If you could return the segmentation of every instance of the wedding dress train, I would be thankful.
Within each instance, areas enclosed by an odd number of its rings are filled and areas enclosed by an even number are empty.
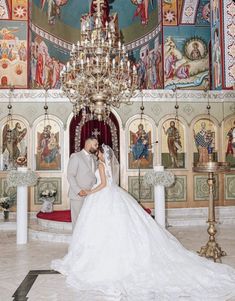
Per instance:
[[[77,301],[174,301],[178,300],[193,301],[223,301],[235,296],[235,270],[230,266],[213,262],[185,249],[177,239],[154,221],[152,217],[142,209],[133,197],[117,185],[108,184],[105,188],[96,193],[90,195],[86,198],[75,227],[68,253],[62,260],[53,260],[51,267],[66,276],[67,284],[75,288],[80,297]],[[98,185],[100,181],[99,172],[96,171]]]

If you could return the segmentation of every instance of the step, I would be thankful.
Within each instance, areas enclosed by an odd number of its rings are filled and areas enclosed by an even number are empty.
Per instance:
[[[72,223],[70,222],[62,222],[49,220],[38,218],[37,219],[38,225],[39,225],[46,228],[50,229],[65,230],[72,231]]]
[[[56,229],[40,226],[42,225],[36,224],[30,224],[29,229],[29,239],[32,240],[36,240],[53,242],[64,243],[69,243],[71,240],[72,235],[72,231],[71,230],[63,229]]]

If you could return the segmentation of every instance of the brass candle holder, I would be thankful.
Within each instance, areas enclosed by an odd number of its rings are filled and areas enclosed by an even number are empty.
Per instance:
[[[209,192],[208,215],[208,227],[207,231],[209,235],[209,239],[206,245],[201,247],[200,251],[198,251],[199,255],[204,257],[211,258],[216,262],[217,260],[221,263],[221,257],[226,256],[226,252],[222,250],[218,243],[216,241],[215,236],[217,232],[215,225],[216,224],[215,217],[215,211],[213,191],[214,186],[215,182],[214,174],[217,173],[226,172],[230,170],[230,165],[226,162],[214,162],[212,153],[209,153],[209,161],[207,162],[194,164],[193,171],[200,173],[208,173],[208,178],[207,182],[209,187]]]

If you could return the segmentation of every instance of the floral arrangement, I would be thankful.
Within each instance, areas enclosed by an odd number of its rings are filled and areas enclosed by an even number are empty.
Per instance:
[[[6,196],[8,197],[1,197],[0,200],[0,206],[1,206],[3,210],[7,210],[12,206],[12,202],[10,198],[11,197]]]
[[[55,197],[57,192],[55,191],[57,190],[52,190],[46,189],[48,190],[44,190],[40,193],[40,197],[43,198]]]
[[[39,200],[43,202],[43,203],[42,207],[40,211],[46,213],[52,212],[53,210],[53,203],[55,200],[56,192],[57,194],[56,190],[52,190],[46,189],[48,190],[45,190],[40,193],[40,197]]]

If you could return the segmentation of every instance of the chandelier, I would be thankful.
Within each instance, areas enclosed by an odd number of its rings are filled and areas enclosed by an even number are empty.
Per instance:
[[[121,44],[117,23],[112,15],[104,21],[103,11],[104,9],[104,0],[96,0],[93,13],[82,16],[81,21],[81,41],[77,41],[77,45],[73,44],[70,54],[70,59],[64,67],[61,74],[62,89],[73,105],[73,111],[75,116],[82,110],[84,119],[88,115],[99,120],[105,120],[109,117],[111,106],[118,108],[121,103],[131,104],[130,98],[135,95],[137,88],[137,71],[135,66],[130,61],[124,45]]]

